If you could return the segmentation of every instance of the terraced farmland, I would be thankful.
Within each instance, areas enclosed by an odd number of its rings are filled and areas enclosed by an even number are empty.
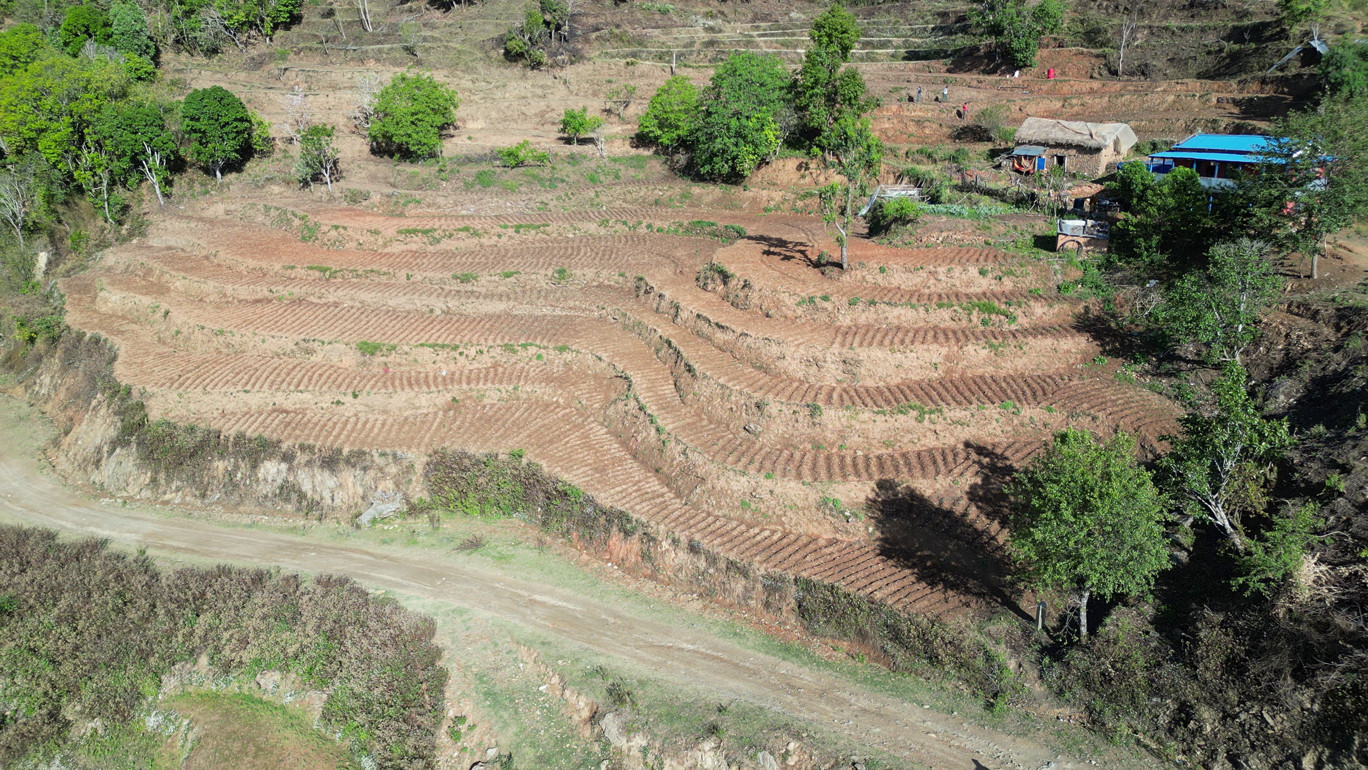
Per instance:
[[[400,216],[315,204],[287,216],[251,208],[161,217],[147,236],[106,253],[100,268],[64,282],[70,324],[108,337],[119,347],[117,378],[141,390],[151,415],[223,430],[330,447],[394,450],[420,456],[440,447],[504,453],[517,450],[602,501],[756,566],[836,582],[909,611],[964,612],[989,598],[1011,603],[994,576],[1004,537],[996,486],[1005,470],[1029,458],[1052,432],[1073,423],[1104,433],[1120,427],[1150,441],[1171,428],[1176,411],[1161,397],[1112,377],[1089,338],[1074,328],[1077,303],[1055,293],[1049,265],[987,248],[901,249],[857,242],[849,275],[826,275],[815,262],[825,242],[819,222],[806,216],[649,208],[481,217],[435,212]],[[740,230],[682,225],[703,215],[724,221]]]

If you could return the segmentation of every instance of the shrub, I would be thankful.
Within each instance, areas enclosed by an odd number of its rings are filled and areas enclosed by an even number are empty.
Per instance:
[[[699,98],[697,88],[686,76],[676,76],[669,79],[652,97],[639,125],[639,137],[668,151],[683,146],[688,142],[698,118]]]
[[[784,141],[783,117],[792,110],[789,100],[789,75],[782,61],[775,56],[744,52],[730,56],[715,72],[702,98],[697,126],[693,133],[693,164],[698,174],[708,180],[737,181],[747,177],[762,163],[772,158]]]
[[[190,92],[182,106],[183,130],[191,143],[187,154],[192,160],[209,168],[220,181],[223,166],[232,166],[245,160],[251,152],[254,126],[251,114],[238,97],[219,85]]]
[[[895,228],[905,227],[917,223],[922,213],[922,207],[919,202],[911,198],[893,198],[880,201],[871,211],[867,218],[871,234],[881,234],[889,232]]]
[[[995,103],[984,106],[973,113],[973,123],[988,139],[1000,143],[1007,143],[1014,135],[1015,129],[1006,125],[1009,117],[1008,107],[1002,103]]]
[[[577,145],[581,137],[592,133],[603,125],[604,120],[601,116],[589,115],[586,108],[576,109],[565,109],[559,125],[561,133],[569,138]]]
[[[373,112],[368,134],[373,152],[408,159],[434,157],[441,154],[441,132],[455,121],[455,112],[461,102],[455,91],[446,85],[439,83],[430,75],[401,73],[395,76],[375,97]]]
[[[497,153],[501,161],[510,168],[516,168],[529,165],[546,165],[551,161],[549,152],[537,149],[532,146],[529,140],[524,140],[513,146],[499,149]]]

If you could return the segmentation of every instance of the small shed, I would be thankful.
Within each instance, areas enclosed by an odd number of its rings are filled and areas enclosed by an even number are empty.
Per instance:
[[[881,184],[876,187],[865,205],[856,215],[862,217],[866,216],[878,202],[895,198],[910,198],[917,201],[921,201],[921,188],[916,185],[885,185]]]
[[[1136,144],[1138,138],[1126,123],[1093,123],[1040,118],[1027,118],[1014,135],[1019,149],[1045,149],[1040,155],[1034,157],[1033,170],[1042,171],[1051,167],[1059,167],[1072,173],[1094,176],[1102,176]]]
[[[1080,255],[1090,253],[1104,253],[1108,251],[1110,226],[1107,222],[1087,219],[1059,219],[1057,225],[1056,252],[1076,251]]]

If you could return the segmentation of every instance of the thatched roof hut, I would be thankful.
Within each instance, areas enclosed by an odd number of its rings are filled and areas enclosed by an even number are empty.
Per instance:
[[[1041,145],[1049,147],[1075,147],[1081,149],[1098,151],[1109,148],[1116,152],[1125,153],[1138,141],[1132,129],[1126,123],[1093,123],[1031,117],[1026,119],[1015,135],[1017,143]]]
[[[1105,174],[1111,164],[1121,160],[1137,141],[1136,135],[1128,125],[1123,123],[1093,123],[1041,118],[1027,118],[1015,134],[1017,144],[1049,148],[1044,152],[1032,153],[1042,158],[1031,170],[1043,170],[1049,165],[1057,165],[1077,173]]]

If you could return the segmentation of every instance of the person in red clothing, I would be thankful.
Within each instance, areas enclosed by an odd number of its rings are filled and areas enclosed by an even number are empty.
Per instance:
[[[968,111],[967,102],[963,102],[961,109],[961,119],[967,122],[968,118]]]

